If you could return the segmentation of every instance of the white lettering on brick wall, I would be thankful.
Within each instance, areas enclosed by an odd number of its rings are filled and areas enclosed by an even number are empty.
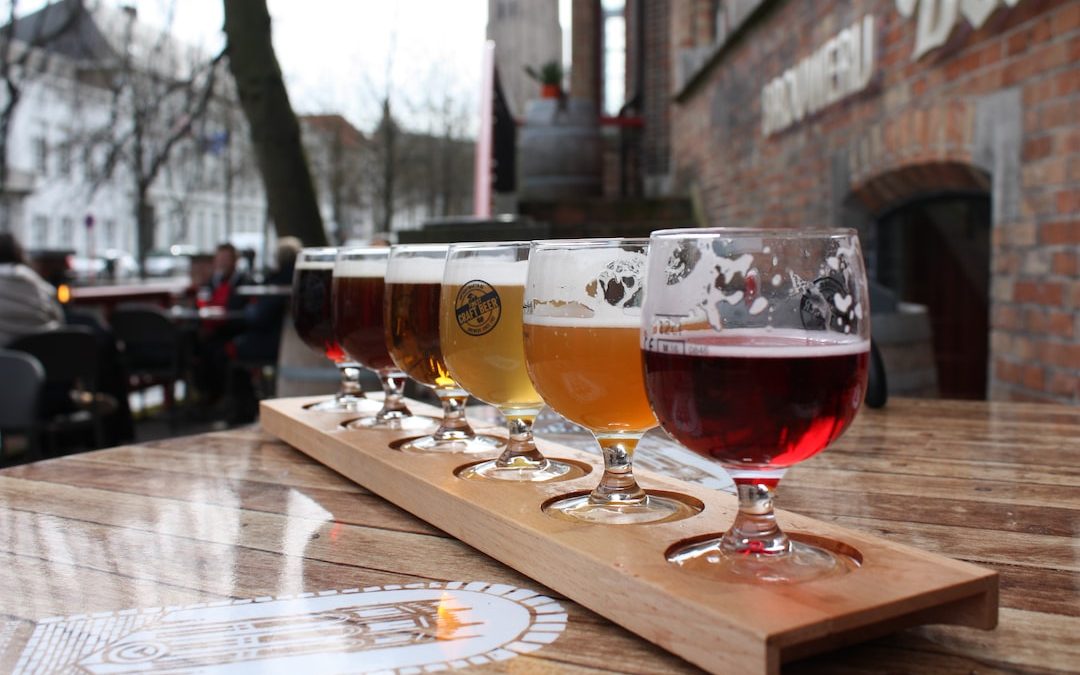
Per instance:
[[[1000,6],[1015,7],[1021,0],[896,0],[897,11],[906,18],[910,18],[917,13],[916,24],[916,41],[911,60],[917,60],[930,51],[944,44],[963,16],[977,31]]]
[[[876,56],[874,16],[868,15],[857,22],[842,30],[813,53],[769,82],[762,90],[762,129],[765,136],[779,132],[815,113],[865,88],[873,77]]]

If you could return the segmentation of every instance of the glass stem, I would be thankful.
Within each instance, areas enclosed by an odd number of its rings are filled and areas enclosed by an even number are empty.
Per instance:
[[[633,436],[614,435],[610,436],[596,435],[602,450],[605,464],[604,473],[598,486],[590,493],[589,502],[596,504],[642,504],[647,498],[645,491],[638,485],[632,471],[633,453],[640,439],[640,434]]]
[[[789,553],[791,549],[791,542],[777,524],[773,508],[773,491],[775,487],[775,481],[768,483],[746,478],[735,478],[738,493],[739,510],[732,528],[724,534],[721,540],[721,548],[730,553],[751,554],[772,556]]]
[[[535,419],[535,415],[507,415],[508,442],[504,451],[495,461],[495,465],[500,468],[536,466],[546,460],[535,444],[532,429]]]
[[[403,391],[406,381],[406,376],[401,371],[394,369],[379,370],[379,375],[384,393],[384,401],[382,409],[375,416],[380,420],[399,419],[413,415],[404,402]]]
[[[468,395],[451,392],[436,391],[442,403],[443,415],[439,428],[432,435],[437,441],[452,440],[462,440],[475,438],[475,433],[467,421],[465,415],[465,409]]]
[[[340,398],[351,396],[356,397],[363,397],[364,395],[360,382],[360,369],[355,363],[345,362],[338,365],[341,376],[341,385],[339,393],[337,397]]]

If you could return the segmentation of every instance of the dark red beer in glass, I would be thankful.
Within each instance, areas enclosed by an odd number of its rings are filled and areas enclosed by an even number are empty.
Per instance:
[[[663,428],[686,447],[727,467],[765,470],[784,469],[817,454],[843,433],[859,409],[865,389],[869,343],[865,340],[833,340],[824,332],[812,337],[778,333],[731,337],[715,335],[687,341],[683,353],[643,352],[646,388],[654,411]]]

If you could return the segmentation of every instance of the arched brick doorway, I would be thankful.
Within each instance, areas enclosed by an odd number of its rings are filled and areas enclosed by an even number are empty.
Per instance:
[[[863,211],[863,229],[871,278],[902,302],[915,303],[928,308],[938,393],[945,398],[986,399],[989,356],[991,252],[992,246],[991,180],[988,173],[962,162],[940,161],[898,166],[871,177],[853,189],[849,199]]]
[[[903,301],[928,307],[939,393],[946,398],[986,399],[989,338],[990,224],[990,198],[986,193],[941,193],[916,199],[898,206],[876,219],[876,280]]]

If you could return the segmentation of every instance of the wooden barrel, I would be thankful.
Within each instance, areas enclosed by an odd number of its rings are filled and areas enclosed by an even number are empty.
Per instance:
[[[550,201],[564,198],[598,196],[602,192],[601,178],[602,144],[598,117],[595,104],[587,100],[570,98],[562,101],[555,99],[537,99],[526,103],[524,125],[519,129],[517,152],[519,186],[519,199]]]
[[[889,396],[934,398],[939,396],[938,383],[933,344],[933,336],[927,307],[923,305],[899,302],[896,312],[874,314],[872,318],[872,338],[880,351],[885,367]]]

